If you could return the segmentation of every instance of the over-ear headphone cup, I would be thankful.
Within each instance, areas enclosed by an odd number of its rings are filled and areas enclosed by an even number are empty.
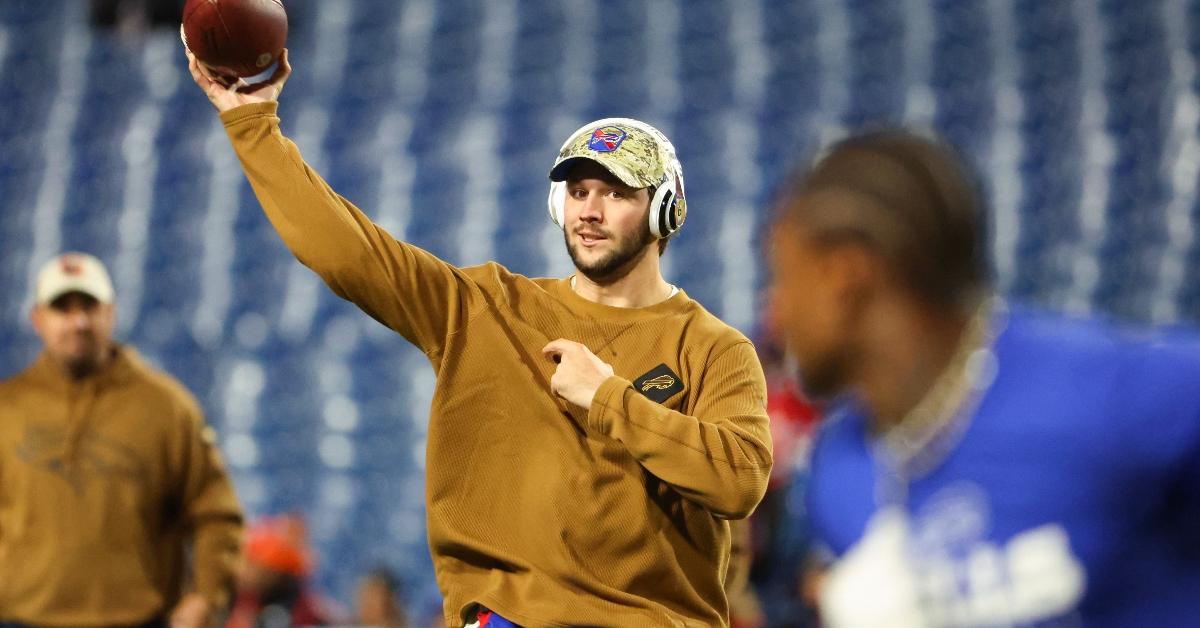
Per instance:
[[[651,209],[649,217],[651,233],[660,239],[670,236],[678,226],[674,220],[674,207],[675,203],[674,180],[668,179],[657,188],[651,202]]]
[[[564,226],[565,218],[565,208],[566,186],[565,182],[551,182],[550,189],[548,196],[548,209],[552,222],[560,227]]]
[[[665,218],[664,222],[668,225],[670,234],[678,229],[679,225],[677,221],[677,215],[675,211],[675,196],[674,192],[669,192],[664,201],[662,209]]]
[[[669,236],[672,232],[674,228],[669,218],[672,213],[670,209],[674,195],[668,191],[662,198],[657,208],[658,213],[659,237],[661,238]]]

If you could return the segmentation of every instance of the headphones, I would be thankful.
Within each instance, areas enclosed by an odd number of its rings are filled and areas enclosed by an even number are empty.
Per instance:
[[[665,135],[650,125],[628,118],[607,118],[589,123],[572,133],[560,149],[560,154],[568,148],[579,135],[585,131],[608,125],[625,125],[656,137],[669,155],[669,162],[665,164],[663,181],[654,187],[648,213],[648,224],[650,232],[658,239],[668,238],[680,228],[686,219],[686,205],[681,165],[676,157],[674,148]],[[567,181],[551,181],[548,199],[548,209],[551,220],[560,227],[565,227],[565,206],[567,191]]]

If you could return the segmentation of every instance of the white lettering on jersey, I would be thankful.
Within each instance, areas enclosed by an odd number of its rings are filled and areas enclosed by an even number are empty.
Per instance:
[[[862,539],[832,567],[820,600],[823,617],[830,627],[930,627],[1009,626],[1068,617],[1081,601],[1086,583],[1086,572],[1071,550],[1068,536],[1060,524],[1048,523],[1014,535],[1001,545],[986,538],[990,517],[985,494],[975,486],[959,484],[940,492],[914,517],[897,507],[882,508],[872,519]]]

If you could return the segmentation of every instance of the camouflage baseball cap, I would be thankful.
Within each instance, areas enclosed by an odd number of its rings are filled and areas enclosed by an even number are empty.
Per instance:
[[[674,175],[677,180],[682,178],[682,172],[672,144],[664,134],[650,125],[637,120],[625,118],[608,118],[593,122],[579,129],[564,143],[549,174],[551,181],[565,181],[572,165],[579,159],[588,159],[598,163],[627,185],[634,188],[656,187],[668,180],[669,175]]]

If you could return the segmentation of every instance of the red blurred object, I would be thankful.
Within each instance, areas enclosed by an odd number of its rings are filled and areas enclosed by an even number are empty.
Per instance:
[[[809,452],[814,430],[820,415],[818,408],[805,397],[794,375],[784,372],[768,373],[768,400],[767,407],[773,444],[774,465],[769,483],[772,489],[789,483],[797,467],[807,467]]]
[[[303,518],[293,515],[281,515],[259,519],[246,530],[244,562],[238,574],[238,590],[225,628],[251,628],[275,625],[302,626],[339,624],[332,619],[341,615],[335,610],[336,606],[327,602],[312,587],[308,579],[314,565]]]
[[[246,533],[245,554],[246,560],[259,566],[267,568],[273,571],[294,576],[307,576],[312,568],[312,562],[307,546],[307,532],[303,522],[298,517],[280,516],[264,519],[249,528]]]
[[[769,488],[777,489],[790,483],[793,474],[799,468],[806,468],[814,430],[822,410],[805,396],[795,368],[791,368],[771,298],[765,297],[768,306],[764,308],[755,333],[755,344],[762,363],[767,385],[767,412],[770,419],[774,459]]]
[[[227,77],[247,77],[261,73],[276,62],[285,45],[288,28],[287,16],[281,0],[187,0],[183,13],[182,35],[186,45],[197,58],[219,75]]]

